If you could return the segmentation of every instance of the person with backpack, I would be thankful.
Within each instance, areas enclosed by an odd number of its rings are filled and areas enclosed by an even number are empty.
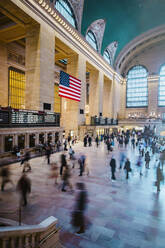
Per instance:
[[[127,158],[125,164],[124,168],[126,172],[126,179],[129,179],[129,172],[131,172],[132,171],[131,166],[129,159],[130,158]]]

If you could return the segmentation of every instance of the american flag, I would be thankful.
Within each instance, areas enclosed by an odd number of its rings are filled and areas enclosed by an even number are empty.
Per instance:
[[[78,79],[62,71],[60,71],[60,77],[59,92],[59,96],[71,99],[76,101],[80,101],[81,93],[81,81]]]

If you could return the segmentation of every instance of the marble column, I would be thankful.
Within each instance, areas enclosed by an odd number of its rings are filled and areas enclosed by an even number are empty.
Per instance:
[[[26,99],[26,108],[34,110],[43,110],[43,103],[51,104],[51,109],[53,112],[54,102],[54,61],[55,41],[54,30],[50,27],[46,25],[42,24],[41,26],[37,25],[31,26],[26,28]]]
[[[89,114],[90,118],[92,116],[99,116],[99,83],[98,85],[99,72],[96,70],[90,70],[89,85]]]
[[[154,76],[156,77],[148,77],[148,115],[152,115],[157,114],[158,110],[158,94],[159,80],[158,76]]]

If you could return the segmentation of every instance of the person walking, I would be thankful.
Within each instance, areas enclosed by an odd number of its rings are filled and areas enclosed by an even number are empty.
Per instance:
[[[79,227],[79,231],[78,229],[77,234],[80,234],[85,232],[85,218],[84,213],[87,207],[87,204],[88,200],[86,188],[84,183],[77,183],[76,185],[78,192],[77,196],[76,197],[76,201],[75,208],[72,214],[72,221],[71,221],[73,226],[78,227]]]
[[[157,178],[156,184],[157,188],[157,192],[160,192],[160,182],[163,181],[164,177],[161,169],[160,168],[160,162],[157,167],[156,174],[156,180]]]
[[[6,184],[10,182],[13,186],[14,185],[11,179],[10,178],[10,174],[11,176],[10,172],[9,167],[5,166],[3,167],[2,168],[0,172],[0,176],[2,177],[1,187],[1,191],[4,191],[4,188]]]
[[[46,149],[47,163],[50,164],[50,160],[51,152],[51,145],[49,144]]]
[[[69,186],[71,190],[73,190],[72,185],[69,180],[69,179],[71,176],[70,170],[68,165],[66,164],[62,178],[63,182],[62,184],[62,188],[61,191],[66,192],[66,191],[65,187],[68,186]]]
[[[148,150],[145,154],[145,162],[146,162],[145,166],[148,170],[149,169],[149,165],[150,159],[149,151]]]
[[[61,154],[61,161],[60,172],[60,176],[62,176],[63,172],[63,168],[67,165],[66,158],[65,154]]]
[[[133,171],[132,170],[131,168],[129,159],[127,157],[124,168],[126,172],[126,179],[129,179],[129,172]]]
[[[112,180],[116,180],[115,174],[116,168],[116,161],[114,157],[112,156],[110,163],[111,171],[112,175],[111,178]]]
[[[23,200],[23,206],[26,206],[27,204],[27,193],[28,195],[31,191],[31,182],[30,180],[25,173],[24,173],[20,178],[17,184],[17,191],[20,193],[21,199],[20,201],[22,202]]]
[[[86,156],[85,155],[81,155],[78,161],[80,166],[80,172],[79,176],[82,176],[85,168],[85,164]]]

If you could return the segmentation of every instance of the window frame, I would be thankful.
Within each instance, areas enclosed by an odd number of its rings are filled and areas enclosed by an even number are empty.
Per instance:
[[[135,65],[133,66],[128,70],[126,80],[127,78],[126,83],[126,100],[125,98],[126,104],[126,108],[137,108],[135,109],[140,108],[148,108],[148,71],[146,67],[142,65]],[[131,70],[134,70],[132,69],[136,67],[141,67],[141,69],[145,69],[146,71],[146,75],[147,87],[137,87],[140,88],[146,88],[147,96],[147,105],[145,106],[141,105],[137,106],[138,105],[134,106],[128,106],[128,99],[127,95],[128,91],[128,82],[127,84],[128,80],[128,75]],[[144,77],[138,77],[141,78],[146,78]]]
[[[108,49],[106,49],[104,50],[103,57],[107,63],[112,66],[112,59],[111,59],[110,52],[108,51]],[[105,55],[104,54],[107,53],[109,55],[109,62],[108,62],[108,60],[105,59]],[[110,63],[109,63],[110,62]]]
[[[159,72],[159,77],[158,90],[158,107],[165,107],[165,105],[160,105],[159,103],[160,99],[159,101],[160,93],[160,82],[161,78],[160,74],[163,67],[165,67],[165,63],[161,65]],[[164,75],[161,75],[165,77],[165,73]],[[164,97],[164,101],[165,103],[165,99]],[[165,83],[165,80],[164,81]],[[164,85],[165,87],[165,84]]]
[[[98,52],[98,45],[96,37],[93,31],[92,30],[88,30],[88,32],[86,34],[85,38],[89,45]],[[87,34],[91,34],[94,38],[94,40],[96,47],[96,48],[92,46],[92,44],[87,40],[87,36],[88,37],[92,38]],[[91,38],[91,40],[92,40],[92,39]]]
[[[17,103],[11,103],[11,96],[15,96],[11,94],[10,80],[12,79],[13,81],[13,78],[10,78],[10,71],[24,75],[25,78],[25,71],[24,71],[12,66],[9,66],[8,69],[8,106],[9,106],[15,109],[25,109],[25,100],[26,84],[26,77],[24,82],[23,81],[21,81],[23,85],[23,82],[24,84],[24,97],[21,97],[24,101],[23,107],[17,107],[11,106]],[[20,91],[21,91],[21,88],[16,88]],[[17,98],[20,96],[16,96]],[[19,103],[16,104],[19,105]],[[12,87],[15,88],[17,87]],[[23,92],[23,89],[22,90]]]
[[[64,0],[56,0],[54,6],[57,11],[67,20],[69,24],[73,26],[76,30],[77,28],[77,22],[76,17],[74,13],[73,9],[70,3],[68,2],[70,1]],[[74,24],[74,26],[60,11],[56,8],[56,4],[60,4],[61,6],[65,11],[66,12],[67,12],[70,17],[72,17]],[[71,16],[69,12],[65,7],[64,5],[63,7],[63,3],[65,3],[68,7],[68,8],[70,11],[72,15]]]

